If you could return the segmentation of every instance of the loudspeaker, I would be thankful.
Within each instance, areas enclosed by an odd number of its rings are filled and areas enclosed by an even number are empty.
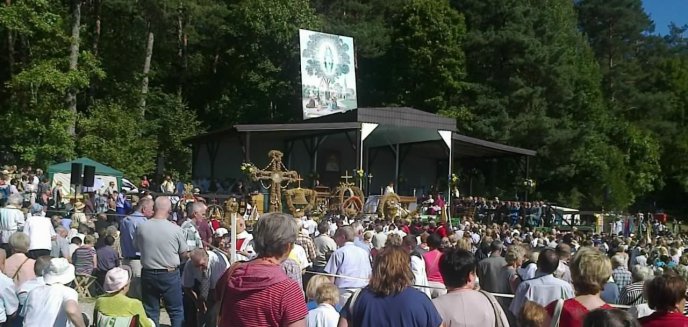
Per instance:
[[[86,187],[92,187],[94,186],[95,176],[95,166],[87,165],[84,166],[83,175],[83,186]]]
[[[81,163],[72,163],[71,169],[71,173],[70,184],[73,185],[81,185],[82,165]]]

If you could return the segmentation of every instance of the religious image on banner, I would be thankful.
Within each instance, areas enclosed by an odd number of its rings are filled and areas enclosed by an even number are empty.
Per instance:
[[[302,97],[303,119],[315,118],[335,113],[340,113],[357,108],[357,97],[354,58],[353,38],[305,30],[300,30],[301,73],[302,79]]]

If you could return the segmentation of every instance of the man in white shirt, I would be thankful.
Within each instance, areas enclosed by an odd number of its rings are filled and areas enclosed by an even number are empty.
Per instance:
[[[230,265],[228,260],[224,254],[214,251],[208,251],[199,248],[191,251],[189,263],[185,265],[182,277],[182,285],[185,289],[185,294],[191,297],[191,299],[196,305],[197,312],[196,317],[198,323],[197,326],[216,326],[216,320],[221,303],[215,301],[215,295],[216,285],[218,281]]]
[[[44,272],[50,265],[51,258],[48,256],[42,256],[37,258],[34,265],[34,274],[37,276],[34,278],[26,281],[16,290],[17,297],[19,301],[20,306],[25,306],[28,295],[29,292],[38,287],[44,286],[45,282],[43,278]]]
[[[8,253],[10,253],[9,240],[10,236],[17,231],[22,231],[25,221],[24,214],[21,210],[23,199],[22,195],[18,194],[14,194],[9,197],[6,208],[0,208],[0,247],[4,249]]]
[[[574,298],[574,291],[572,285],[553,276],[559,265],[559,258],[554,249],[547,249],[542,251],[539,256],[537,264],[538,270],[538,274],[535,278],[523,281],[518,287],[515,293],[514,299],[508,309],[517,316],[520,314],[522,308],[526,301],[532,301],[544,307],[555,300]]]
[[[19,305],[19,302],[15,293],[14,283],[12,279],[0,272],[0,325],[4,324],[10,318],[16,313]]]
[[[24,317],[24,327],[65,326],[69,320],[74,327],[86,327],[78,301],[78,295],[76,291],[66,285],[72,282],[75,278],[75,268],[63,258],[52,258],[50,264],[44,274],[44,281],[47,285],[38,287],[29,292],[25,304],[20,315]]]
[[[315,221],[314,222],[310,216],[306,216],[304,221],[302,223],[303,228],[307,230],[310,237],[314,237],[318,225]]]
[[[350,226],[344,226],[337,229],[334,239],[339,247],[331,256],[324,270],[326,273],[331,274],[351,277],[353,278],[334,278],[330,277],[339,289],[340,295],[340,300],[339,304],[343,306],[355,291],[368,285],[368,280],[372,272],[369,253],[354,244],[355,232]]]
[[[30,209],[30,216],[25,223],[23,232],[29,236],[30,242],[28,256],[33,259],[36,259],[41,256],[48,256],[51,254],[52,244],[52,239],[57,236],[50,219],[45,217],[44,207],[37,203],[34,203]]]

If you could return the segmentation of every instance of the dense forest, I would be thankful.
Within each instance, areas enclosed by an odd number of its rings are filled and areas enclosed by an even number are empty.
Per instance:
[[[190,171],[190,150],[182,141],[188,137],[239,122],[295,121],[300,117],[298,28],[303,28],[355,37],[359,106],[409,106],[455,118],[461,133],[539,151],[531,165],[531,177],[538,182],[534,196],[567,205],[595,209],[663,208],[677,214],[688,212],[688,130],[686,124],[688,105],[688,40],[685,26],[671,26],[669,35],[658,36],[639,0],[153,0],[6,0],[0,7],[0,161],[42,165],[84,154],[135,176],[154,171],[157,164],[183,175]],[[491,193],[513,189],[513,174],[523,165],[510,162],[488,165],[500,178]],[[459,168],[459,175],[487,176],[479,166],[474,169]]]

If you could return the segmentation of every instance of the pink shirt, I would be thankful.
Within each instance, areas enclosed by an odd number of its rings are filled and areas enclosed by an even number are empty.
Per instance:
[[[15,281],[15,287],[19,287],[23,283],[27,281],[36,277],[34,271],[34,266],[35,260],[31,259],[26,260],[27,256],[22,253],[16,253],[6,259],[4,268],[3,273],[8,277]],[[17,277],[13,278],[16,272],[16,276]],[[17,269],[19,272],[17,273]]]
[[[427,277],[429,282],[437,282],[444,283],[443,279],[440,273],[439,266],[439,261],[442,255],[442,254],[439,250],[435,249],[424,254],[423,255],[425,261]]]

